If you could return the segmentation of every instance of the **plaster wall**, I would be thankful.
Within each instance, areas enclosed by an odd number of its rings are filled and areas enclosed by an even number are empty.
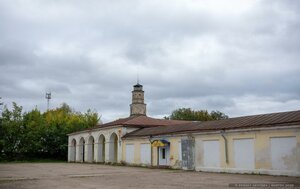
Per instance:
[[[141,151],[141,147],[140,149],[141,144],[149,144],[150,146],[150,142],[148,138],[138,138],[136,139],[127,139],[123,140],[123,148],[122,161],[123,161],[128,164],[139,165],[141,164],[141,157],[140,155]],[[134,155],[133,162],[126,162],[126,145],[133,145],[134,149]]]
[[[134,163],[134,149],[135,151],[134,146],[134,144],[126,144],[125,149],[125,161],[128,163]]]
[[[132,139],[127,139],[123,140],[123,151],[122,158],[125,162],[126,158],[126,147],[124,147],[128,144],[133,144],[134,146],[134,162],[131,164],[140,165],[144,165],[141,161],[141,145],[150,144],[149,138],[136,138]],[[164,138],[170,142],[170,166],[175,167],[177,168],[181,166],[181,162],[179,159],[179,145],[181,141],[181,137],[169,137]],[[158,164],[158,148],[156,147],[151,147],[152,151],[152,166],[157,166]],[[150,163],[151,165],[151,161],[150,159]]]
[[[212,134],[201,134],[195,135],[195,162],[196,170],[201,171],[231,172],[236,173],[257,173],[277,175],[283,175],[300,176],[300,170],[299,166],[300,162],[300,129],[295,129],[277,130],[262,131],[226,132],[223,134],[227,141],[227,162],[226,159],[226,150],[225,141],[221,134],[222,133]],[[215,168],[206,166],[204,160],[205,149],[204,144],[205,141],[210,141],[213,140],[219,140],[220,168]],[[287,137],[292,137],[294,141],[294,147],[290,149],[289,153],[282,157],[275,157],[275,153],[272,154],[271,141],[274,138],[284,138]],[[272,158],[284,158],[285,165],[286,169],[280,169],[272,164]],[[248,144],[243,144],[237,145],[236,141],[248,141]],[[290,146],[292,142],[286,142],[286,146]],[[240,154],[238,155],[235,153],[242,153],[244,151],[244,155]],[[243,148],[248,148],[245,152]]]
[[[147,143],[144,143],[140,144],[140,158],[141,164],[150,165],[151,163],[151,144]]]

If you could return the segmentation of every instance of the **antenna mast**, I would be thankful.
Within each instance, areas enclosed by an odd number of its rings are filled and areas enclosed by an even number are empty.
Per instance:
[[[46,96],[45,97],[47,100],[47,112],[49,109],[49,105],[51,97],[51,92],[47,93],[46,91]]]
[[[2,109],[1,106],[5,103],[1,102],[2,97],[0,97],[0,110],[2,113]],[[1,113],[0,116],[1,118]]]

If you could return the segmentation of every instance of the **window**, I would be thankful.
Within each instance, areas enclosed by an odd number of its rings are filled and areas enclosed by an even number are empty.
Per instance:
[[[163,148],[162,151],[162,159],[165,159],[165,148]]]

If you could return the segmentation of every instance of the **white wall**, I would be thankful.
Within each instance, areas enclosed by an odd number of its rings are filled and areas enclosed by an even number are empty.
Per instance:
[[[251,170],[255,168],[255,164],[254,145],[254,139],[234,139],[233,142],[234,160],[235,168],[242,169]]]
[[[134,163],[134,144],[126,144],[126,162],[129,163]]]
[[[204,167],[216,167],[216,168],[220,167],[220,145],[218,140],[213,140],[215,141],[203,141],[203,145],[204,159],[203,163]]]
[[[141,163],[144,164],[150,164],[151,162],[150,163],[151,159],[151,148],[150,144],[141,144],[140,147],[140,153]]]
[[[271,152],[271,159],[272,169],[275,170],[297,170],[298,164],[296,157],[296,143],[297,145],[296,137],[283,137],[279,138],[270,138]]]

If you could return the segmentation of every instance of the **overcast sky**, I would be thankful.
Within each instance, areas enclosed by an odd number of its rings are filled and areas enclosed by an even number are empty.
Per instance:
[[[44,112],[46,108],[45,92],[51,91],[52,95],[50,106],[54,108],[65,102],[78,111],[85,111],[89,108],[100,113],[104,122],[128,116],[132,87],[136,82],[138,74],[144,89],[148,115],[159,118],[170,114],[172,110],[182,107],[222,111],[231,117],[254,114],[296,110],[300,108],[300,0],[268,0],[264,1],[248,0],[219,1],[207,0],[144,0],[115,1],[83,0],[25,0],[0,0],[0,96],[5,104],[10,105],[14,101],[23,106],[25,111],[31,110],[36,106]]]

